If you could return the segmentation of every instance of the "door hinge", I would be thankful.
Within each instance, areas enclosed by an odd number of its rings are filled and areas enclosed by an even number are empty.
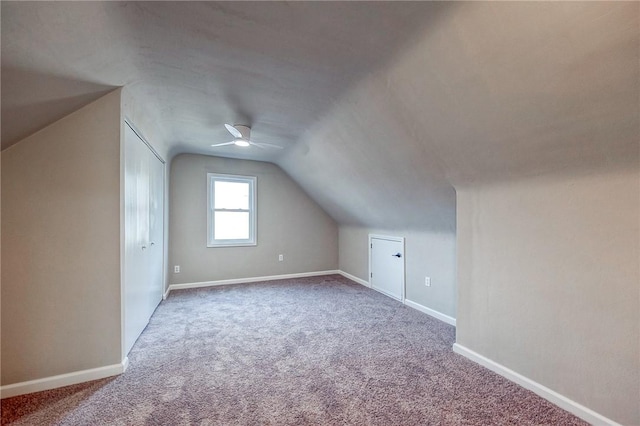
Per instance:
[[[370,273],[370,277],[373,277],[373,273]]]

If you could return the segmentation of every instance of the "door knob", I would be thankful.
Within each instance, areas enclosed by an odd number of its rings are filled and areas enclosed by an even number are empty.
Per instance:
[[[391,255],[399,258],[400,258],[403,256],[399,253],[398,253]]]
[[[143,245],[142,247],[142,251],[143,250],[147,248],[146,245]]]

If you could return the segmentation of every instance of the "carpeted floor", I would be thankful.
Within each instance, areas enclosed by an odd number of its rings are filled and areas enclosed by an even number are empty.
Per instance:
[[[522,425],[582,425],[586,423],[526,390],[452,352],[455,335],[454,328],[340,276],[325,276],[172,292],[159,307],[129,355],[130,365],[126,373],[118,377],[2,400],[2,424],[31,425],[304,425],[480,425],[499,424]]]

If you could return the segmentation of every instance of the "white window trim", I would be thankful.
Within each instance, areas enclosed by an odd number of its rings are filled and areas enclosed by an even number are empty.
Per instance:
[[[257,177],[253,176],[232,175],[228,174],[207,173],[207,247],[224,247],[253,246],[257,246]],[[213,182],[217,180],[232,182],[238,182],[249,183],[250,187],[249,194],[249,239],[235,240],[214,240],[214,213],[215,209],[213,192],[214,188]]]

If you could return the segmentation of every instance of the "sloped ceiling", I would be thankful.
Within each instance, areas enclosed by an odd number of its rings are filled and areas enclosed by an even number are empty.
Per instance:
[[[3,98],[3,115],[14,110],[16,105],[60,95],[37,84],[41,75],[77,82],[77,92],[94,92],[89,85],[114,87],[126,85],[135,97],[141,99],[161,117],[165,137],[176,152],[193,152],[258,159],[274,159],[271,152],[254,152],[231,147],[212,149],[210,145],[231,139],[222,123],[249,124],[256,140],[289,146],[355,82],[364,74],[384,64],[407,40],[436,17],[439,6],[416,3],[397,7],[390,3],[243,2],[52,2],[2,2],[2,60],[3,82],[12,87],[11,98]],[[3,126],[2,144],[10,144],[29,132],[21,131],[28,117]]]
[[[455,186],[512,179],[539,174],[580,172],[601,167],[639,166],[640,3],[624,3],[255,2],[24,3],[2,2],[2,144],[4,148],[116,86],[126,85],[134,97],[149,108],[170,155],[186,152],[270,161],[281,166],[340,223],[391,229],[424,229],[447,232],[455,229]],[[255,140],[285,146],[282,151],[209,146],[230,139],[222,123],[251,124]]]

